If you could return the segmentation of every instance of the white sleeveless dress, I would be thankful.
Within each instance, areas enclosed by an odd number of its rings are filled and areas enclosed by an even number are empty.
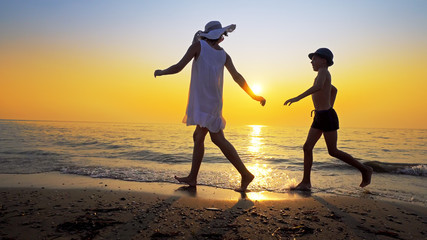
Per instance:
[[[209,129],[209,131],[217,133],[218,132],[225,128],[226,122],[222,115],[223,99],[223,75],[226,58],[226,54],[224,50],[218,50],[211,47],[207,42],[200,40],[201,50],[199,57],[193,61],[192,66],[191,80],[187,107],[186,114],[183,121],[187,126],[192,125],[198,125]]]

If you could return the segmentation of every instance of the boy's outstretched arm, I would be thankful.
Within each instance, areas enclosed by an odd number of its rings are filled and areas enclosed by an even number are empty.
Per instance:
[[[266,102],[266,101],[263,97],[255,95],[242,75],[239,73],[237,71],[232,61],[231,57],[227,54],[226,57],[226,61],[225,66],[230,73],[233,79],[249,96],[253,99],[260,102],[262,106],[264,106]]]
[[[195,42],[189,47],[187,51],[183,57],[177,64],[173,65],[168,68],[164,70],[155,70],[154,75],[154,77],[159,76],[173,74],[180,72],[193,58],[194,57],[199,55],[201,47],[200,42]]]
[[[327,78],[327,76],[326,71],[323,71],[319,70],[316,80],[312,87],[311,87],[307,90],[298,96],[287,100],[285,101],[284,105],[289,105],[289,106],[293,103],[298,101],[318,91],[322,89]]]

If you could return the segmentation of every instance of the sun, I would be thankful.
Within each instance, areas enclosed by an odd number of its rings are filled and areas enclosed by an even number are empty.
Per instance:
[[[255,84],[251,86],[252,91],[256,94],[260,94],[262,92],[262,88],[261,85],[257,84]]]

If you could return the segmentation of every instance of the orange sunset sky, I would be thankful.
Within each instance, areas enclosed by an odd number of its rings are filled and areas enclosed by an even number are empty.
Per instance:
[[[150,1],[16,0],[0,1],[0,119],[123,122],[156,122],[179,123],[184,116],[190,80],[191,63],[179,74],[153,78],[154,69],[163,69],[178,62],[190,45],[195,32],[202,29],[209,20],[220,20],[224,25],[236,24],[237,28],[220,44],[232,58],[237,69],[246,79],[250,86],[259,86],[261,95],[268,100],[264,108],[245,94],[225,70],[224,99],[223,113],[228,125],[247,124],[294,126],[309,126],[311,122],[310,113],[313,107],[309,97],[289,107],[283,105],[284,101],[305,91],[312,83],[315,76],[307,55],[320,47],[327,47],[333,50],[335,63],[330,69],[333,83],[339,90],[335,106],[340,118],[340,127],[393,128],[427,128],[427,112],[425,95],[427,84],[427,0],[300,1],[180,1],[168,0]]]

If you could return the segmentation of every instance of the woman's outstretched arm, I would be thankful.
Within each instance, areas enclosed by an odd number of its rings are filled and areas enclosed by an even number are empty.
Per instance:
[[[237,71],[232,61],[231,57],[230,57],[227,53],[225,66],[230,73],[233,79],[249,96],[253,99],[260,102],[262,106],[264,106],[266,102],[266,101],[263,97],[255,95],[242,75],[238,72]]]
[[[195,42],[189,47],[187,51],[183,57],[177,64],[173,65],[166,69],[162,70],[155,70],[154,75],[154,77],[165,75],[167,75],[174,74],[179,72],[195,57],[197,58],[200,53],[201,46],[200,48],[200,42]]]

